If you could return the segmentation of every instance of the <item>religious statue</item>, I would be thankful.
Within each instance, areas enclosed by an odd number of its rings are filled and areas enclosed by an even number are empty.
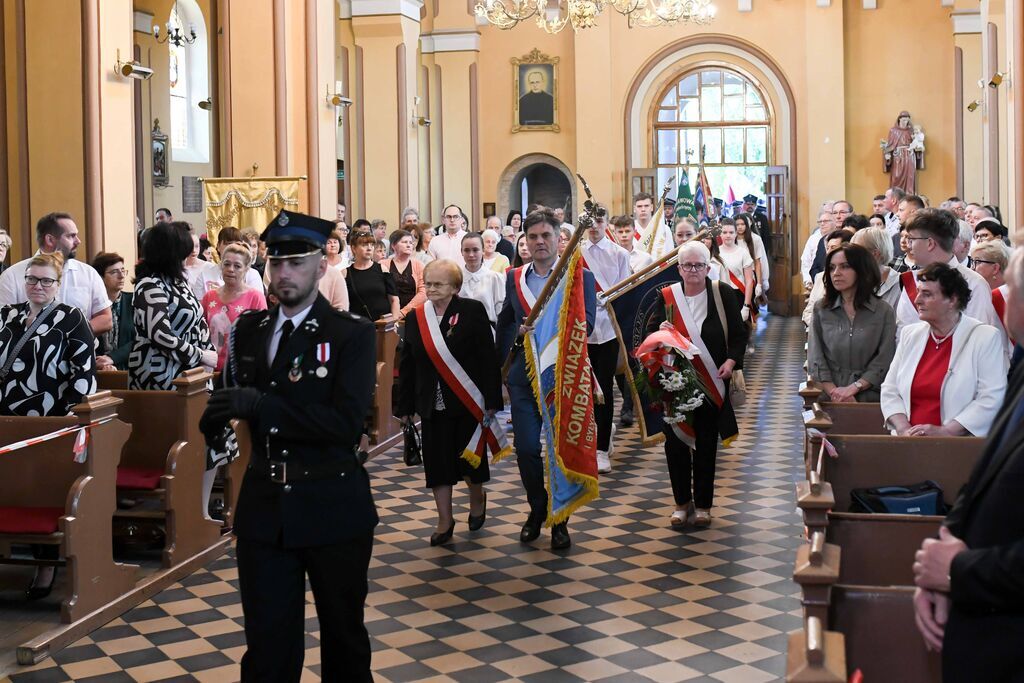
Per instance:
[[[891,175],[890,187],[898,187],[910,194],[916,194],[916,171],[924,168],[924,134],[920,126],[912,125],[910,113],[902,110],[897,118],[896,125],[890,129],[888,139],[881,141],[880,146],[883,153],[884,170]]]

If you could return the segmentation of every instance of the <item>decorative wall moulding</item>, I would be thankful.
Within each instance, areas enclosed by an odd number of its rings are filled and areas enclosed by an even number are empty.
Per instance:
[[[457,31],[447,32],[439,31],[434,33],[422,35],[420,39],[422,53],[426,54],[447,52],[480,51],[480,33],[475,31]]]
[[[154,21],[154,15],[144,11],[133,11],[133,31],[147,34],[151,34]]]
[[[424,4],[423,0],[339,0],[339,17],[343,19],[362,16],[389,15],[401,15],[418,22],[421,17],[421,11]]]
[[[982,32],[983,24],[980,11],[976,10],[962,10],[952,12],[950,16],[953,24],[953,34],[977,34]]]

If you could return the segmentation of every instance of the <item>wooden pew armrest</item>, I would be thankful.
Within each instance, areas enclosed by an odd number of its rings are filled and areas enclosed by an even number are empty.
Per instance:
[[[805,622],[805,629],[789,634],[787,653],[787,665],[786,682],[791,683],[843,683],[847,680],[846,669],[845,641],[842,634],[825,630],[820,619],[816,617],[809,617]]]

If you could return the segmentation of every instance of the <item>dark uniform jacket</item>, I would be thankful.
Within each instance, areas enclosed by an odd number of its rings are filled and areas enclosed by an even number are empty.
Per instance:
[[[1024,401],[1024,366],[1018,366],[1012,374],[1002,407],[993,422],[986,449],[944,523],[954,535],[965,542],[969,549],[955,556],[950,569],[952,605],[943,640],[943,681],[1024,681],[1024,567],[1024,515],[1021,511],[1021,502],[1024,497],[1024,424],[1011,425],[1009,421],[1019,402]]]
[[[291,547],[306,547],[333,543],[370,534],[379,521],[365,469],[358,463],[356,452],[365,419],[372,403],[376,377],[376,342],[374,325],[362,317],[333,309],[323,295],[318,295],[304,322],[295,329],[271,367],[268,363],[268,345],[277,320],[278,308],[242,313],[232,331],[228,360],[224,369],[225,386],[251,386],[265,391],[256,419],[252,420],[253,462],[270,460],[284,462],[294,471],[306,466],[324,467],[337,462],[340,472],[334,476],[282,485],[250,467],[243,480],[234,531],[238,537]],[[301,373],[295,382],[289,376],[294,365]],[[318,351],[329,356],[323,364],[318,358]],[[326,367],[326,377],[317,376],[319,367]]]
[[[483,394],[486,410],[501,410],[503,406],[499,362],[486,309],[480,301],[453,296],[438,324],[449,350]],[[425,312],[423,306],[419,306],[407,317],[404,345],[399,372],[400,384],[398,415],[402,416],[416,414],[428,419],[434,411],[439,376],[432,361],[425,350],[419,327],[419,319]],[[468,411],[443,380],[439,380],[446,412],[450,415],[469,415]],[[450,324],[454,317],[457,323]]]
[[[728,338],[721,324],[712,287],[711,279],[706,279],[707,314],[701,327],[700,336],[712,357],[716,367],[720,367],[728,358],[735,361],[734,370],[742,370],[749,331],[741,316],[742,301],[739,291],[730,286],[720,283],[720,292],[724,309],[724,316],[728,326]],[[726,399],[718,418],[719,434],[725,437],[736,434],[738,430],[734,410],[728,398],[729,381],[723,380],[726,387]],[[660,324],[666,320],[664,306],[660,306],[648,321],[647,334],[655,332],[660,328]]]

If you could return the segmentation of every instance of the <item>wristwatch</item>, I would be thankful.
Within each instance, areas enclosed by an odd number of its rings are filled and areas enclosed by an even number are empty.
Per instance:
[[[857,388],[862,391],[869,387],[867,382],[861,379],[857,379],[854,384]]]

